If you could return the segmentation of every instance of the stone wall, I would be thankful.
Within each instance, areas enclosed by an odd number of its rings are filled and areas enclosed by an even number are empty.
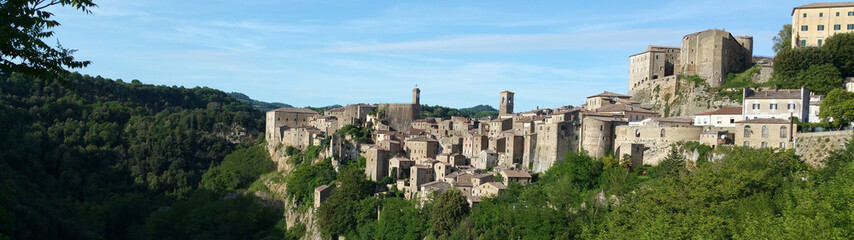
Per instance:
[[[704,82],[698,83],[684,77],[674,76],[650,82],[650,86],[637,89],[631,96],[631,100],[640,102],[642,107],[649,108],[665,117],[683,117],[692,116],[698,113],[711,111],[727,106],[739,107],[742,105],[736,101],[722,97],[710,90],[710,86]]]
[[[407,132],[411,127],[412,121],[420,118],[420,105],[412,104],[379,104],[377,107],[384,110],[386,120],[388,121],[388,125],[395,130],[402,132]]]
[[[815,133],[797,133],[795,139],[795,146],[796,154],[800,155],[805,162],[813,166],[821,166],[821,161],[828,156],[829,156],[831,151],[844,148],[854,134],[854,132],[845,130],[847,131],[813,132]]]

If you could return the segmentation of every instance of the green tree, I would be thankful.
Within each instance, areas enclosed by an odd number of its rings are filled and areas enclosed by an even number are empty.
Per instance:
[[[359,222],[365,222],[364,216],[360,216],[360,200],[367,197],[373,192],[373,184],[367,180],[363,172],[356,168],[350,167],[342,167],[339,173],[337,181],[340,185],[333,189],[328,199],[324,201],[317,210],[318,221],[320,228],[322,234],[328,236],[340,236],[355,235]],[[376,208],[372,210],[376,214]]]
[[[833,127],[841,128],[854,121],[854,93],[846,91],[840,88],[838,88],[831,91],[821,103],[820,108],[819,118],[829,121]]]
[[[413,240],[422,239],[428,234],[429,225],[427,216],[416,208],[412,203],[401,198],[394,197],[383,200],[383,205],[379,217],[376,239],[386,240],[399,239]]]
[[[53,37],[55,33],[51,29],[60,25],[58,21],[52,19],[53,13],[46,11],[48,7],[56,5],[69,6],[90,14],[89,9],[96,6],[92,0],[5,0],[0,5],[0,54],[3,58],[0,62],[0,72],[16,72],[39,78],[44,81],[51,81],[56,80],[65,87],[71,86],[62,78],[57,78],[60,73],[67,73],[66,68],[81,68],[89,65],[91,61],[79,61],[74,59],[73,54],[75,50],[65,49],[58,42],[56,47],[52,47],[42,40]]]
[[[838,33],[826,39],[826,41],[822,47],[832,56],[833,63],[843,77],[849,77],[854,76],[854,33]]]
[[[843,80],[838,69],[832,64],[826,63],[828,64],[812,65],[807,69],[799,72],[788,81],[791,84],[785,84],[786,88],[797,88],[804,87],[815,92],[816,94],[825,95],[834,89],[839,89],[843,84]]]
[[[802,48],[797,48],[777,53],[773,61],[774,62],[772,79],[777,83],[779,88],[799,88],[798,83],[790,81],[800,72],[808,69],[814,65],[820,65],[834,62],[831,56],[824,48],[812,47],[804,47]]]
[[[777,53],[786,49],[791,49],[792,29],[792,24],[784,24],[783,27],[773,39],[772,39],[774,44],[772,48],[775,53]]]
[[[439,236],[449,237],[455,227],[470,211],[468,203],[466,199],[459,190],[453,189],[445,190],[433,200],[432,210],[430,216],[430,222],[432,235],[435,237],[441,237]]]

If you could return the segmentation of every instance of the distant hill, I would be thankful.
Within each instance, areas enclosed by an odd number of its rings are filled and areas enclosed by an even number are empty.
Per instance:
[[[498,115],[498,110],[488,105],[481,105],[483,104],[468,108],[458,109],[436,105],[434,106],[422,105],[421,109],[422,111],[422,117],[436,117],[446,119],[450,118],[452,116],[459,116],[478,119],[491,116],[494,117]]]
[[[227,94],[234,98],[243,103],[250,105],[255,108],[263,112],[265,112],[276,109],[284,107],[294,107],[288,104],[277,102],[267,102],[255,100],[250,98],[246,95],[242,93],[236,92],[231,92]]]
[[[499,110],[492,107],[493,106],[485,105],[481,104],[473,107],[467,108],[463,108],[459,110],[463,111],[482,112],[489,111],[493,111],[497,112]]]

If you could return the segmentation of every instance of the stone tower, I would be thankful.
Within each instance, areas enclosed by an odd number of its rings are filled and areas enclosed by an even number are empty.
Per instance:
[[[509,115],[513,115],[514,94],[513,92],[508,91],[504,91],[500,93],[501,99],[499,110],[499,116]]]
[[[413,92],[412,99],[412,104],[420,106],[420,89],[418,88],[414,88],[412,92]]]

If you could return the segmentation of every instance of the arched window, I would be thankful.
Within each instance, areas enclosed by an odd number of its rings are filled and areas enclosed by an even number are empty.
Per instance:
[[[782,126],[780,129],[780,138],[786,138],[788,133],[787,134],[788,130],[786,126]]]
[[[744,137],[750,137],[751,135],[751,130],[749,125],[746,125],[744,128]]]
[[[635,135],[636,137],[640,137],[640,130],[638,129],[635,130]]]
[[[663,138],[665,137],[665,129],[661,129],[660,132],[660,137]]]
[[[766,138],[769,137],[769,128],[767,126],[763,126],[762,129],[762,138]]]

